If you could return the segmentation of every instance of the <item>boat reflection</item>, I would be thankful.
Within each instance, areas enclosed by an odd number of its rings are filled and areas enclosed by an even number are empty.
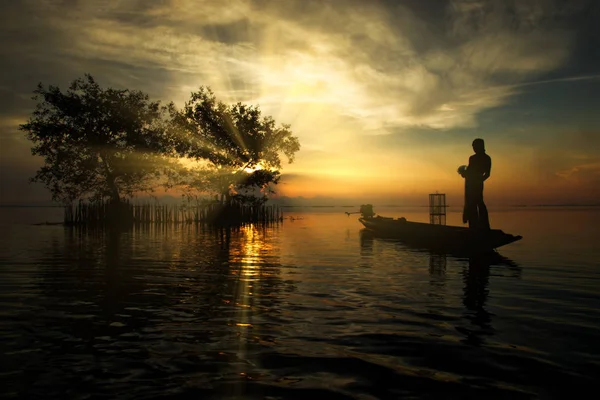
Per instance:
[[[367,229],[362,229],[360,232],[360,252],[361,256],[371,256],[373,253],[373,247],[374,237]]]
[[[372,255],[375,239],[385,242],[402,244],[398,251],[417,252],[429,255],[429,266],[430,284],[434,291],[430,296],[436,298],[443,297],[446,289],[446,282],[448,278],[446,274],[448,268],[460,268],[463,284],[462,303],[464,308],[462,314],[463,320],[454,328],[464,336],[463,341],[468,344],[478,346],[485,343],[485,338],[494,334],[492,323],[493,314],[486,309],[490,290],[491,267],[502,267],[501,276],[519,279],[523,270],[516,262],[494,251],[467,256],[459,254],[434,252],[430,250],[412,246],[397,239],[383,238],[378,237],[368,230],[364,229],[360,232],[361,255]]]
[[[434,253],[430,253],[429,264],[429,272],[431,276],[436,276],[441,277],[445,276],[447,262],[447,258],[445,254]]]

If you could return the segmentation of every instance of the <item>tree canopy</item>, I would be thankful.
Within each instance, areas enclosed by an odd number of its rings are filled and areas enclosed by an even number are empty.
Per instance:
[[[200,172],[205,178],[195,179],[192,186],[207,188],[224,195],[229,195],[231,191],[259,189],[265,190],[270,184],[277,184],[280,174],[282,153],[289,163],[293,162],[295,153],[300,149],[299,139],[291,134],[290,125],[283,124],[277,127],[273,117],[263,117],[260,108],[239,103],[228,105],[216,100],[214,93],[208,88],[201,87],[198,91],[192,93],[190,99],[181,110],[172,109],[172,122],[178,138],[176,148],[180,156],[198,160],[207,160],[210,164]]]
[[[148,95],[140,91],[104,89],[88,74],[84,78],[74,80],[65,92],[56,86],[45,87],[40,83],[35,91],[33,99],[39,102],[29,121],[19,127],[33,143],[32,154],[44,157],[45,165],[40,168],[31,180],[44,183],[56,201],[69,202],[79,198],[103,199],[107,197],[117,201],[123,196],[131,196],[137,192],[151,190],[162,169],[168,162],[173,143],[166,135],[164,115],[168,115],[168,107],[160,106],[159,102],[150,101]]]
[[[259,107],[240,104],[227,105],[217,100],[209,88],[201,87],[179,111],[172,103],[163,106],[143,92],[125,89],[101,88],[90,74],[73,81],[65,92],[53,85],[45,87],[40,83],[34,93],[38,104],[28,121],[19,127],[33,143],[32,154],[42,156],[45,162],[31,181],[43,182],[51,192],[54,200],[66,203],[83,198],[94,200],[106,199],[119,200],[146,191],[151,191],[159,184],[170,185],[181,184],[197,192],[219,194],[229,199],[234,194],[239,200],[255,202],[265,201],[272,185],[279,182],[282,155],[291,163],[300,147],[298,138],[292,135],[289,124],[277,126],[272,117],[263,117]],[[200,162],[203,166],[196,168],[180,161],[186,159]]]

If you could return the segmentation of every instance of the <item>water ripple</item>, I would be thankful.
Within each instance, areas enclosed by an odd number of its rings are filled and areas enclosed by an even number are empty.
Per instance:
[[[414,250],[396,242],[363,238],[347,218],[320,216],[318,223],[308,218],[277,228],[246,227],[239,230],[215,230],[193,227],[127,232],[88,232],[49,228],[28,241],[6,240],[0,262],[0,306],[1,394],[6,397],[47,398],[120,398],[127,399],[176,398],[320,398],[343,399],[492,397],[497,398],[557,398],[592,387],[600,371],[599,295],[592,283],[599,273],[582,262],[567,272],[541,266],[538,259],[521,252],[525,265],[501,257],[491,260],[469,260]],[[25,238],[32,227],[20,227],[14,237]]]

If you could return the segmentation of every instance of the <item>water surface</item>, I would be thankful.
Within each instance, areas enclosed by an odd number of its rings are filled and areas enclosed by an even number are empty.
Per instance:
[[[287,211],[294,219],[272,227],[248,226],[238,230],[213,230],[200,226],[156,227],[123,232],[74,230],[56,226],[32,226],[32,222],[60,220],[60,209],[2,209],[0,215],[2,238],[0,242],[0,396],[36,398],[187,398],[329,398],[334,399],[507,397],[514,398],[561,398],[593,387],[600,372],[600,245],[600,208],[557,208],[491,210],[492,225],[525,239],[501,249],[497,258],[469,259],[431,253],[362,234],[356,216],[347,217],[341,209]],[[426,209],[381,209],[381,214],[427,222]],[[459,225],[460,213],[449,213],[448,224]]]

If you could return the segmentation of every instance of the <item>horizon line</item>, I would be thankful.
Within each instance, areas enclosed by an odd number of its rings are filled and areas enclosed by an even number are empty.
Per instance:
[[[585,203],[581,204],[571,203],[546,203],[544,204],[520,204],[498,205],[491,205],[491,207],[506,207],[515,208],[538,207],[600,207],[600,203]],[[282,208],[345,208],[360,207],[360,205],[320,205],[316,204],[308,205],[277,205]],[[46,205],[24,204],[0,204],[0,208],[63,208],[63,205]],[[411,208],[429,208],[430,205],[390,204],[363,203],[366,204],[371,204],[376,207]],[[463,207],[462,205],[454,206],[450,205],[446,205],[446,208],[459,208]]]

